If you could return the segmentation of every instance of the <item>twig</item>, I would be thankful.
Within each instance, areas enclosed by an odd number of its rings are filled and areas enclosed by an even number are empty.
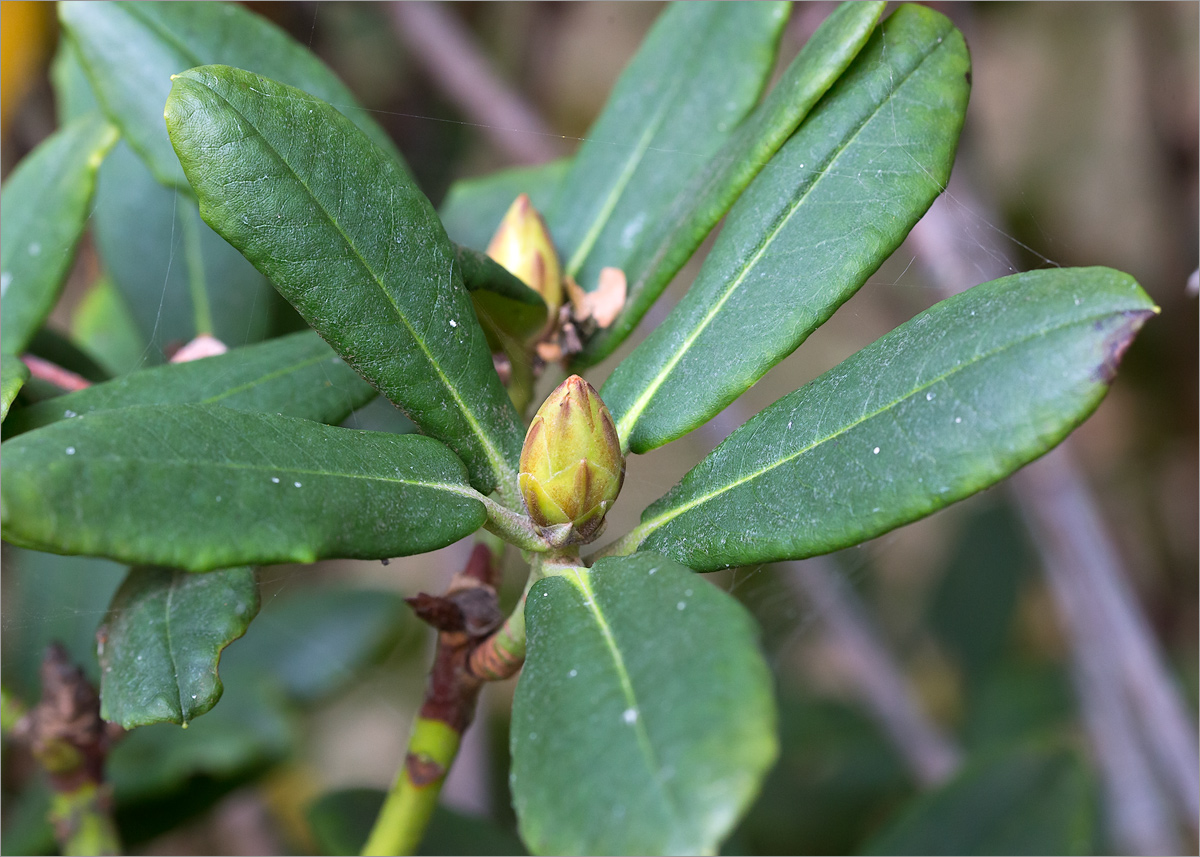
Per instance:
[[[466,668],[472,649],[499,626],[502,619],[496,594],[497,573],[490,548],[477,543],[464,570],[454,578],[444,596],[419,595],[408,600],[420,618],[440,631],[424,700],[410,734],[405,760],[378,816],[362,853],[366,855],[413,854],[428,824],[448,772],[458,752],[462,737],[473,718],[482,681]]]
[[[28,353],[22,355],[21,359],[29,369],[32,377],[46,381],[63,390],[70,391],[77,391],[91,386],[91,382],[77,374],[32,354]]]
[[[63,854],[120,854],[121,849],[112,815],[113,804],[111,788],[104,780],[104,765],[111,743],[123,733],[119,727],[101,720],[98,694],[61,645],[54,643],[47,650],[41,667],[42,697],[37,705],[14,726],[13,736],[29,745],[34,756],[47,772],[52,790],[50,819]]]
[[[826,559],[818,557],[800,562],[785,563],[788,582],[814,605],[834,646],[843,657],[842,665],[860,699],[899,752],[918,781],[926,787],[941,783],[958,768],[962,758],[959,749],[914,702],[899,668],[875,633],[861,606]]]
[[[525,101],[501,79],[490,62],[479,49],[469,33],[445,5],[413,1],[388,5],[396,32],[434,82],[463,112],[471,121],[477,123],[497,147],[519,164],[540,164],[554,159],[565,153],[560,138]]]

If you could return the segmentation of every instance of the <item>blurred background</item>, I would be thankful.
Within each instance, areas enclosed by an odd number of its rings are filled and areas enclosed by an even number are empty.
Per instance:
[[[820,560],[710,575],[758,615],[779,688],[783,755],[755,807],[727,845],[729,853],[1197,852],[1195,724],[1198,686],[1198,580],[1197,311],[1200,4],[1190,3],[934,3],[964,31],[974,59],[971,102],[949,191],[887,264],[799,350],[710,424],[650,455],[633,458],[608,532],[618,534],[742,421],[951,292],[1015,271],[1049,266],[1106,265],[1132,273],[1161,308],[1129,349],[1108,399],[1059,452],[1007,483],[867,544]],[[371,800],[361,788],[384,788],[395,773],[423,684],[432,641],[398,597],[442,588],[470,550],[461,544],[417,559],[262,569],[263,612],[222,661],[226,698],[182,737],[176,726],[139,729],[113,755],[114,780],[124,777],[121,818],[134,853],[309,853]],[[247,3],[316,51],[395,138],[435,206],[456,180],[571,154],[662,6],[656,3]],[[19,552],[4,545],[3,680],[6,688],[33,702],[42,646],[61,638],[95,674],[93,634],[124,571],[111,563]],[[507,714],[512,682],[489,687],[428,842],[429,853],[519,853],[507,791]],[[57,124],[49,72],[58,34],[52,3],[1,3],[3,42],[0,162],[4,175]],[[42,819],[45,802],[27,758],[5,748],[3,852],[28,853],[53,847]],[[95,252],[85,246],[53,324],[67,333],[99,270]],[[687,289],[707,243],[626,346],[589,375],[595,386]],[[781,69],[834,6],[815,2],[795,8],[780,50]],[[373,406],[353,424],[388,428],[395,420]]]

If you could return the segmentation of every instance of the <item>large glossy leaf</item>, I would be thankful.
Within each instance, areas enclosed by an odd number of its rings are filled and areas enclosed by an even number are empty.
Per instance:
[[[10,354],[2,354],[0,358],[3,362],[0,366],[0,412],[0,422],[6,419],[11,405],[18,393],[30,376],[28,368],[17,356]]]
[[[6,354],[20,354],[54,307],[75,255],[76,246],[86,224],[98,166],[117,139],[117,131],[99,116],[89,114],[52,134],[19,164],[4,184],[1,204],[4,214],[4,226],[0,238],[0,350]]]
[[[473,485],[487,493],[498,485],[511,486],[523,436],[517,415],[494,369],[489,349],[463,284],[452,246],[427,199],[393,163],[331,106],[297,90],[237,69],[214,65],[177,75],[166,110],[167,126],[207,222],[250,259],[326,340],[362,375],[399,406],[424,431],[448,443],[468,465]]]
[[[757,647],[757,631],[749,614],[731,597],[664,556],[641,554],[626,558],[600,560],[593,569],[575,568],[536,583],[526,600],[527,658],[515,695],[511,735],[513,761],[511,784],[522,837],[535,853],[646,854],[713,853],[755,794],[777,751],[770,672]]]
[[[432,438],[343,429],[283,416],[245,413],[212,404],[132,407],[65,420],[3,443],[3,536],[15,544],[59,553],[99,555],[135,564],[153,564],[198,571],[242,565],[314,561],[325,557],[382,558],[419,553],[445,546],[479,528],[487,515],[467,482],[463,464]]]
[[[559,185],[569,166],[569,158],[533,167],[518,167],[500,171],[484,177],[459,180],[451,186],[438,211],[443,224],[451,239],[461,245],[477,249],[486,248],[506,212],[518,195],[526,193],[537,210],[545,211],[551,203]]]
[[[404,170],[402,158],[385,132],[356,103],[350,91],[310,51],[268,21],[232,3],[116,2],[65,2],[58,5],[61,23],[76,43],[89,78],[105,110],[160,182],[189,190],[162,125],[162,108],[170,89],[171,76],[193,67],[218,62],[241,67],[278,79],[335,104]]]
[[[575,362],[586,367],[608,356],[630,333],[716,223],[780,147],[865,44],[884,8],[883,2],[847,2],[840,5],[815,32],[761,104],[743,120],[711,159],[696,173],[667,210],[647,223],[625,268],[628,291],[626,304],[612,324],[589,339]]]
[[[901,242],[948,180],[969,91],[969,56],[961,35],[945,17],[924,7],[905,5],[886,21],[804,124],[764,169],[730,212],[723,229],[694,284],[673,311],[615,371],[601,390],[626,448],[645,453],[684,434],[709,420],[799,345],[864,283]]]
[[[980,855],[1001,854],[1094,854],[1097,846],[1097,791],[1095,782],[1074,751],[1034,746],[1014,749],[977,760],[944,785],[913,800],[898,817],[867,844],[864,854]]]
[[[546,218],[562,257],[564,274],[575,277],[585,290],[595,290],[600,269],[609,266],[625,269],[643,229],[667,210],[675,196],[716,151],[758,99],[773,68],[779,35],[789,13],[786,4],[694,2],[673,4],[660,16],[618,81],[601,116],[595,121],[561,185]]]
[[[101,716],[126,728],[164,722],[184,724],[213,708],[224,690],[217,670],[222,651],[229,643],[243,635],[260,607],[254,571],[248,568],[233,568],[201,575],[163,568],[134,568],[116,593],[100,633],[99,656],[101,668]]]
[[[795,392],[784,397],[739,428],[665,496],[648,508],[624,546],[662,551],[698,570],[806,557],[853,545],[923,516],[988,486],[1052,448],[1097,407],[1114,375],[1121,355],[1155,307],[1131,276],[1105,268],[1039,270],[992,281],[937,304]]]
[[[200,360],[151,368],[124,376],[24,408],[5,428],[5,438],[64,419],[139,405],[206,404],[221,405],[238,410],[287,415],[334,425],[375,396],[375,390],[351,370],[313,331],[304,331]]]

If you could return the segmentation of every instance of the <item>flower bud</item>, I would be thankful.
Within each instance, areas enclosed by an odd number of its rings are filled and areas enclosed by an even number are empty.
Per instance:
[[[563,300],[561,266],[550,235],[541,216],[531,203],[527,194],[521,194],[515,200],[503,218],[486,251],[489,256],[541,295],[547,306],[547,327],[553,324]]]
[[[571,531],[561,536],[563,543],[588,543],[600,534],[605,514],[617,496],[623,483],[625,464],[615,426],[609,411],[592,385],[574,374],[561,383],[543,404],[534,417],[527,433],[520,459],[519,486],[531,518],[542,527],[565,527]]]

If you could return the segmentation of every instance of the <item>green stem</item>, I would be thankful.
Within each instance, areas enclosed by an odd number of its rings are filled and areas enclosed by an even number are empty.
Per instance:
[[[487,511],[488,519],[484,526],[490,532],[522,549],[539,553],[550,550],[552,546],[542,535],[530,519],[511,510],[490,498],[473,492],[473,496],[482,501]]]
[[[192,300],[196,335],[214,335],[212,315],[207,289],[200,235],[199,213],[191,209],[190,205],[185,205],[183,213],[180,217],[182,229],[190,295]]]
[[[462,736],[445,722],[418,716],[409,739],[407,756],[376,820],[375,825],[361,853],[365,855],[397,855],[414,853],[433,813],[446,775],[458,751]]]
[[[623,556],[633,554],[650,532],[644,525],[640,525],[621,538],[603,548],[595,555],[596,559],[612,556]]]

